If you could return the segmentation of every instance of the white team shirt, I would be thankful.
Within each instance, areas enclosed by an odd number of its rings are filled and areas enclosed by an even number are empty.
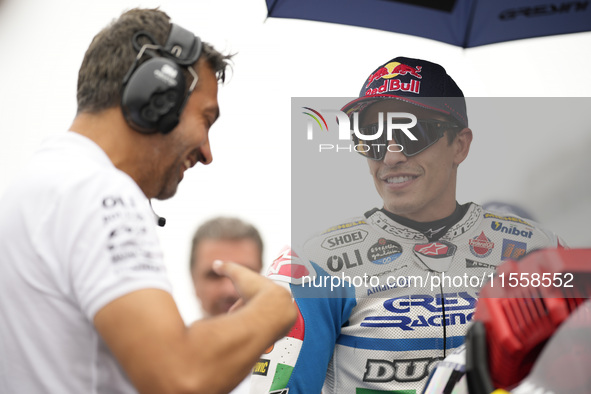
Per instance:
[[[93,141],[73,132],[68,132],[45,142],[0,201],[0,393],[110,393],[136,393],[123,371],[94,328],[93,321],[95,314],[108,303],[135,290],[153,288],[171,291],[155,229],[153,216],[145,196],[132,178],[115,167],[104,152]]]

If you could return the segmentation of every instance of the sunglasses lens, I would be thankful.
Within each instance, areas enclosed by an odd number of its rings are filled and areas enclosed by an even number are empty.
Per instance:
[[[396,141],[404,147],[403,152],[406,156],[413,156],[423,151],[438,141],[443,134],[443,130],[440,122],[423,121],[419,121],[416,126],[409,129],[410,133],[418,140],[413,140],[405,133],[399,129],[394,130],[393,134]]]
[[[366,127],[359,128],[360,135],[368,136],[368,139],[359,138],[353,133],[353,139],[356,145],[355,149],[357,152],[366,157],[375,160],[382,160],[385,156],[388,142],[387,140],[386,133],[382,133],[376,140],[375,136],[378,131],[378,124],[373,124]]]
[[[359,132],[362,136],[365,135],[369,138],[364,140],[353,133],[353,139],[356,145],[356,151],[366,157],[375,160],[382,160],[387,152],[389,144],[400,144],[403,148],[402,153],[408,157],[416,155],[429,147],[438,141],[443,135],[445,130],[450,129],[457,128],[456,124],[435,120],[419,120],[416,125],[408,130],[417,140],[411,139],[409,135],[400,129],[394,129],[392,133],[393,141],[388,141],[386,130],[387,125],[383,125],[382,131],[378,138],[374,138],[379,131],[377,123],[368,126],[359,128]],[[398,146],[390,150],[398,153]]]

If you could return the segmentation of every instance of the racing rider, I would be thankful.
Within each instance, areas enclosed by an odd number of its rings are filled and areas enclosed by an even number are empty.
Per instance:
[[[358,115],[358,129],[352,133],[360,153],[366,157],[376,188],[383,201],[383,207],[372,209],[361,216],[329,228],[309,240],[297,251],[286,249],[270,268],[268,276],[288,285],[299,309],[299,319],[289,334],[264,353],[253,371],[251,393],[296,394],[318,393],[335,394],[419,393],[437,362],[463,344],[467,328],[473,315],[479,288],[505,259],[515,259],[533,249],[560,246],[559,238],[530,220],[485,211],[475,203],[459,204],[456,200],[456,170],[468,154],[472,139],[463,92],[440,65],[417,59],[397,57],[380,66],[364,81],[359,98],[348,103],[342,110],[353,120]],[[416,124],[406,130],[394,129],[390,139],[387,132],[388,113],[415,115]],[[343,278],[342,283],[332,278]]]

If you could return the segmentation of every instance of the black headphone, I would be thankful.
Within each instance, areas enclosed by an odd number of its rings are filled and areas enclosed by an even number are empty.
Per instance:
[[[192,66],[201,55],[202,45],[201,39],[187,30],[175,24],[171,24],[171,31],[164,47],[158,44],[152,36],[146,31],[140,31],[135,33],[132,39],[133,45],[138,54],[123,80],[121,99],[121,105],[124,116],[128,124],[134,129],[145,134],[151,134],[159,132],[165,134],[170,132],[177,126],[182,111],[190,95],[196,86],[198,78],[196,73]],[[193,81],[187,90],[184,72],[184,68],[192,74]],[[148,38],[152,44],[139,45],[138,39],[142,36]],[[140,59],[147,53],[151,58],[138,66]]]

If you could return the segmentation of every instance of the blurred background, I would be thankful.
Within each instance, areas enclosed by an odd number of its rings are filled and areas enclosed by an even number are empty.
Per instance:
[[[291,97],[356,97],[365,78],[377,66],[398,55],[427,59],[442,64],[468,97],[579,97],[591,97],[591,32],[521,40],[466,49],[423,38],[363,28],[308,21],[268,18],[264,0],[101,0],[0,0],[0,133],[0,194],[4,191],[43,139],[68,129],[75,115],[77,72],[87,46],[96,33],[125,10],[136,7],[159,7],[175,21],[224,52],[236,52],[233,74],[219,92],[221,116],[210,133],[214,160],[210,167],[197,166],[186,174],[174,199],[154,202],[155,211],[168,222],[159,232],[176,299],[183,317],[188,323],[199,316],[188,268],[191,235],[200,223],[216,215],[239,216],[258,227],[265,242],[265,263],[266,267],[284,245],[291,243],[292,192],[291,107]],[[591,124],[571,126],[566,120],[542,135],[534,127],[512,132],[509,141],[499,129],[499,135],[481,135],[473,125],[475,139],[471,156],[460,171],[458,198],[459,202],[499,200],[525,206],[536,219],[559,234],[572,246],[591,246],[591,237],[586,225],[591,222],[591,132]],[[550,109],[540,108],[522,113],[529,118],[561,117]],[[294,153],[293,166],[306,159]],[[343,218],[363,212],[345,212]]]

